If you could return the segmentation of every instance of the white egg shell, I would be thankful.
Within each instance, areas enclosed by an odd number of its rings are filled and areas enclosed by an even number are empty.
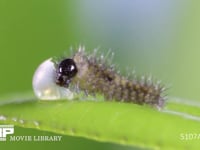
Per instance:
[[[48,59],[41,64],[40,65],[37,69],[34,74],[32,83],[34,92],[37,97],[42,100],[57,100],[65,98],[71,100],[69,99],[73,99],[74,96],[72,92],[68,89],[60,86],[55,83],[56,76],[56,72],[54,64],[51,60],[51,59],[52,58]]]

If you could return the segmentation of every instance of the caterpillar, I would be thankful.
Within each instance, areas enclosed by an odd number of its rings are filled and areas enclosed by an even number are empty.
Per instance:
[[[165,101],[165,97],[163,95],[165,88],[158,83],[153,83],[153,81],[147,77],[143,77],[140,79],[136,78],[130,79],[122,75],[116,71],[115,67],[108,62],[108,58],[104,59],[103,57],[97,57],[96,51],[90,54],[86,53],[85,48],[81,47],[71,56],[66,58],[54,59],[48,59],[38,67],[33,78],[33,88],[35,93],[38,98],[43,99],[57,99],[64,98],[73,99],[74,95],[74,92],[84,91],[87,94],[92,95],[96,93],[102,94],[106,100],[110,101],[114,100],[115,101],[130,103],[133,103],[141,105],[146,104],[159,108],[163,107]]]

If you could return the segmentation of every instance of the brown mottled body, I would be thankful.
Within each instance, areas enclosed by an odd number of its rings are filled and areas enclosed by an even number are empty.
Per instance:
[[[124,77],[119,74],[118,75],[114,69],[114,68],[107,66],[105,62],[101,59],[97,59],[94,55],[87,56],[84,51],[79,51],[74,55],[73,59],[75,62],[78,69],[78,73],[77,73],[76,77],[73,78],[72,83],[79,86],[78,87],[82,90],[86,90],[89,94],[92,93],[99,93],[103,94],[106,98],[108,100],[113,100],[126,102],[130,102],[140,104],[148,104],[159,107],[162,107],[164,103],[164,99],[161,95],[163,89],[160,85],[156,84],[156,85],[146,79],[140,80],[130,80],[125,77]]]

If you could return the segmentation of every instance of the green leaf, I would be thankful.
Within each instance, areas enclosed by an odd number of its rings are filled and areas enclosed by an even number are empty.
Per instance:
[[[37,100],[29,93],[26,95],[17,96],[13,99],[4,98],[0,102],[0,123],[7,124],[14,124],[14,125],[26,128],[33,128],[45,131],[49,131],[66,135],[79,136],[100,141],[113,142],[121,144],[132,145],[140,147],[150,148],[157,149],[155,148],[166,149],[196,149],[200,146],[199,139],[186,139],[189,134],[200,134],[199,130],[200,128],[200,123],[197,116],[200,115],[200,111],[198,106],[194,109],[195,106],[177,104],[172,102],[168,103],[166,107],[168,110],[160,111],[149,107],[132,104],[114,102],[96,101],[69,101],[65,100],[53,101],[41,101]],[[180,113],[177,115],[177,110]]]

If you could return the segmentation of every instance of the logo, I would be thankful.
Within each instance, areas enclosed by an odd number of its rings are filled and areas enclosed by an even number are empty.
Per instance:
[[[6,136],[9,134],[14,134],[14,125],[0,125],[0,141],[6,141]]]
[[[47,135],[37,135],[39,136],[31,135],[18,135],[16,136],[11,134],[14,134],[14,125],[0,125],[0,142],[3,141],[9,141],[13,142],[24,141],[29,141],[46,142],[58,142],[62,140],[62,136],[58,135],[51,136]],[[7,139],[7,135],[11,135],[8,137]]]

